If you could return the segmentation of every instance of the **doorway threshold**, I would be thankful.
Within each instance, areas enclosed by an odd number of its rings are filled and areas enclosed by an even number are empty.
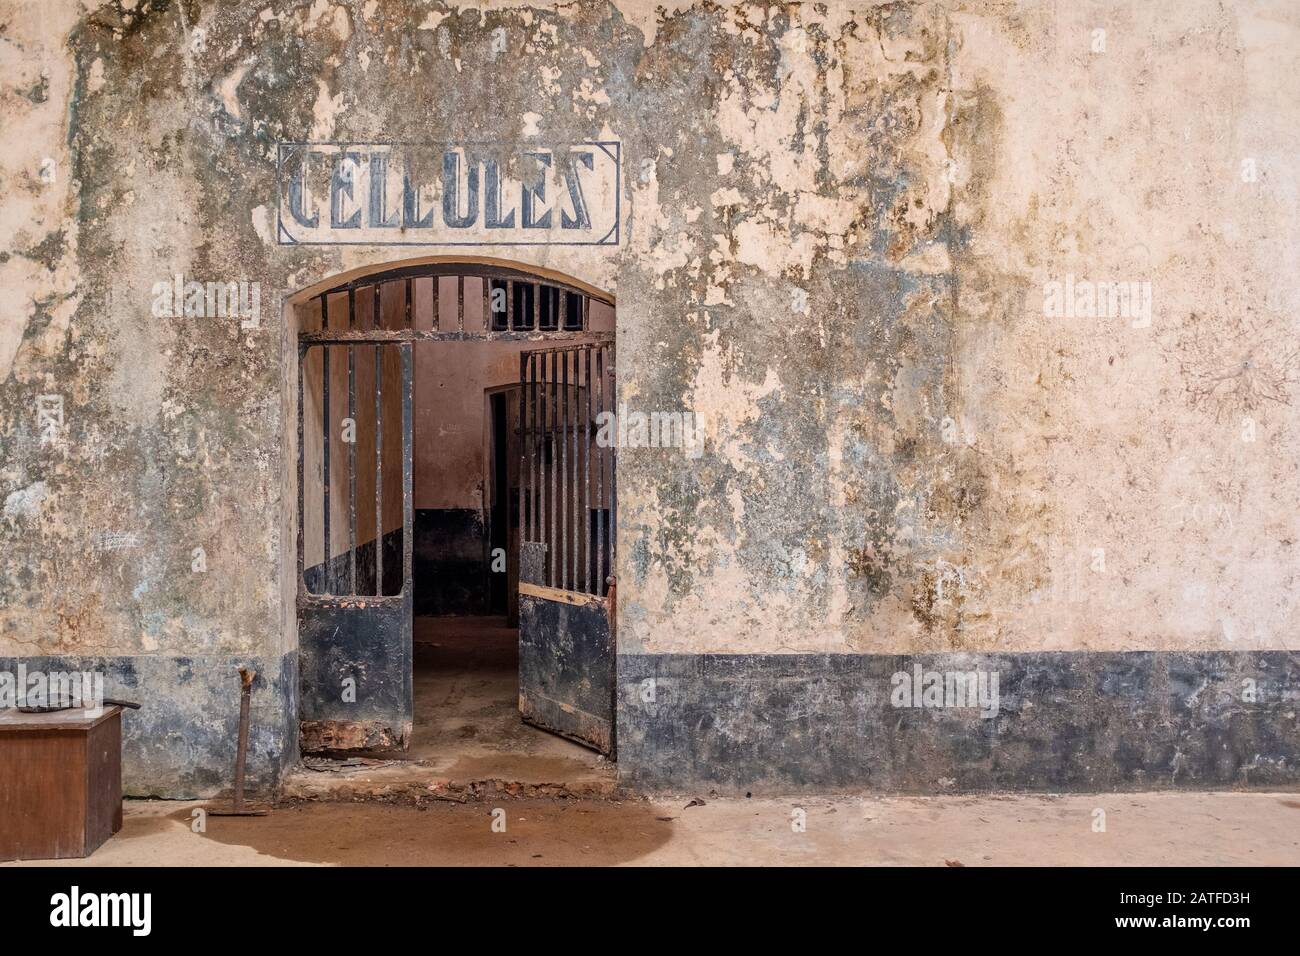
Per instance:
[[[515,797],[606,798],[616,793],[616,766],[591,749],[524,723],[518,711],[517,629],[509,627],[504,616],[417,617],[414,621],[414,719],[409,751],[403,755],[343,753],[335,757],[307,756],[284,780],[283,797],[292,800],[375,800],[410,803],[432,800],[466,801]]]
[[[418,805],[427,801],[467,802],[511,798],[553,798],[604,799],[614,797],[617,787],[613,763],[585,766],[544,758],[519,757],[488,761],[463,761],[451,769],[438,762],[401,759],[304,757],[300,765],[285,776],[280,797],[286,801],[374,801]]]

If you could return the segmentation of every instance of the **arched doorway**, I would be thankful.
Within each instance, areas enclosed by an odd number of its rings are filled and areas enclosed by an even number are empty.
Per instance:
[[[501,730],[502,705],[520,720],[613,755],[614,450],[597,444],[597,421],[614,408],[614,301],[578,281],[490,260],[429,260],[350,277],[311,292],[298,302],[298,569],[299,716],[302,752],[410,752],[422,758],[445,747],[448,732],[484,733],[484,722]],[[491,676],[464,679],[489,697],[473,715],[449,712],[456,684],[475,662]],[[515,668],[504,687],[505,663]]]

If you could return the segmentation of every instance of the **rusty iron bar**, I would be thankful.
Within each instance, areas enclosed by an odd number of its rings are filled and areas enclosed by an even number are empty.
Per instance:
[[[546,430],[548,425],[550,412],[546,382],[546,371],[547,355],[537,353],[534,373],[540,414],[537,424],[535,439],[536,446],[535,455],[538,465],[539,476],[535,492],[537,498],[538,516],[538,525],[535,541],[544,543],[548,541],[547,528],[549,513],[546,496],[547,481],[546,460]],[[544,576],[548,557],[544,553],[542,571]]]
[[[578,491],[579,462],[578,429],[579,412],[581,407],[581,393],[579,360],[580,350],[573,350],[571,354],[572,358],[574,386],[572,400],[573,411],[572,420],[573,479],[571,492],[572,500],[571,538],[572,564],[572,587],[575,591],[579,589],[578,568],[579,553],[578,532],[580,525],[578,511],[579,500]]]
[[[356,429],[355,346],[350,344],[347,348],[348,364],[348,417],[352,427],[351,439],[348,443],[349,499],[349,594],[356,594],[357,590],[356,546],[357,514],[356,481],[357,477],[356,460]]]
[[[551,452],[554,518],[554,541],[552,545],[556,563],[554,587],[563,587],[562,554],[560,544],[563,533],[563,473],[564,466],[562,432],[565,409],[564,378],[561,352],[557,350],[553,355],[554,380],[552,386],[554,391],[556,411],[551,441]]]
[[[561,439],[563,447],[564,470],[561,482],[562,508],[564,513],[563,538],[561,542],[562,558],[564,573],[562,588],[566,590],[574,590],[570,579],[571,567],[571,540],[575,516],[571,510],[571,490],[573,470],[571,438],[571,428],[576,426],[576,412],[574,398],[576,383],[572,380],[570,369],[572,352],[564,350],[561,354],[564,382],[565,419]],[[576,573],[576,567],[571,570]]]
[[[527,351],[521,351],[519,385],[520,400],[517,422],[517,432],[520,452],[519,467],[517,474],[517,483],[519,503],[518,516],[518,539],[521,544],[529,540],[527,519],[528,511],[525,501],[527,485],[526,481],[528,461],[528,386],[531,357]]]
[[[529,468],[531,464],[530,453],[531,378],[532,356],[528,351],[521,351],[520,395],[521,400],[518,430],[521,455],[518,483],[520,505],[519,518],[519,539],[521,543],[531,541],[530,530],[531,502],[527,502]]]
[[[518,522],[520,541],[528,540],[526,533],[526,518],[524,477],[527,456],[526,437],[526,383],[528,379],[528,365],[530,358],[527,352],[520,351],[519,358],[520,378],[518,416],[519,454],[519,469],[516,480],[519,491],[518,497],[519,505]]]
[[[569,391],[570,411],[570,426],[566,435],[566,442],[569,446],[570,471],[568,476],[571,480],[568,491],[570,501],[569,540],[568,544],[572,573],[570,590],[579,590],[578,533],[580,526],[578,483],[580,472],[580,454],[577,439],[581,407],[580,348],[574,348],[567,354],[566,363],[572,365],[572,379]]]
[[[592,417],[591,361],[592,349],[583,349],[586,386],[586,411],[582,437],[584,456],[583,489],[583,590],[589,593],[594,593],[592,587],[591,554],[591,469],[592,437],[591,433]]]
[[[550,529],[553,518],[550,499],[550,473],[553,462],[549,460],[550,425],[554,409],[554,398],[550,386],[550,365],[552,360],[549,354],[539,356],[541,363],[539,382],[542,398],[542,420],[540,429],[538,454],[541,467],[539,491],[542,526],[540,540],[545,545],[541,571],[543,575],[542,582],[549,584],[550,550]]]
[[[551,393],[551,403],[553,407],[552,421],[548,437],[548,448],[551,460],[550,505],[549,509],[550,515],[551,535],[548,541],[548,562],[550,566],[549,580],[552,587],[556,585],[556,566],[555,556],[557,552],[556,544],[559,536],[558,523],[560,517],[558,511],[558,479],[559,459],[556,435],[559,425],[562,397],[559,392],[559,370],[558,351],[551,353],[551,371],[548,389]]]
[[[540,423],[538,457],[540,470],[539,483],[539,508],[542,521],[539,539],[545,546],[542,564],[542,583],[549,583],[550,542],[550,526],[552,519],[549,495],[550,484],[548,455],[550,424],[554,403],[554,397],[550,391],[549,374],[551,358],[549,352],[538,355],[540,360],[539,379],[542,418]]]
[[[297,570],[298,592],[306,592],[305,577],[305,531],[304,527],[305,503],[305,475],[304,423],[305,409],[304,402],[306,366],[306,358],[309,347],[300,343],[298,350],[297,415],[297,497],[298,501],[296,538],[297,550]]]
[[[383,355],[382,346],[376,344],[374,348],[375,378],[375,483],[376,517],[375,553],[373,563],[375,584],[373,593],[376,597],[382,595],[383,537],[382,443],[383,439],[382,412],[382,373]],[[372,329],[379,329],[382,324],[382,284],[377,282],[373,284]]]
[[[241,682],[240,714],[237,735],[237,743],[234,784],[232,802],[230,806],[211,806],[206,809],[208,813],[217,816],[266,816],[270,810],[263,807],[254,808],[245,803],[245,786],[251,704],[252,685],[257,672],[250,668],[240,667],[239,671]]]
[[[351,345],[347,347],[348,391],[348,419],[352,425],[352,441],[348,443],[348,552],[349,594],[355,594],[356,590],[356,469],[355,446],[356,430],[355,347]],[[356,330],[356,294],[355,286],[349,285],[347,290],[348,324],[349,330]]]
[[[538,506],[542,521],[538,540],[545,544],[549,542],[549,528],[551,517],[549,502],[548,442],[549,425],[553,402],[549,384],[549,355],[541,354],[537,356],[539,366],[537,372],[538,385],[541,409],[541,419],[539,424],[537,457],[539,462]],[[544,549],[548,552],[544,556],[542,568],[545,570],[549,561],[549,549]]]
[[[595,594],[604,594],[604,528],[604,482],[603,478],[606,449],[597,446],[598,463],[596,480],[597,484],[596,493],[597,504],[596,521],[596,542],[597,550],[595,571],[597,578]],[[597,386],[598,390],[597,399],[598,413],[605,411],[604,406],[605,395],[603,365],[603,350],[599,348],[595,349]]]
[[[465,295],[464,275],[457,276],[457,329],[460,333],[464,331],[464,317]]]
[[[527,350],[521,353],[521,374],[520,381],[521,407],[519,421],[519,429],[521,457],[518,481],[520,505],[519,537],[520,543],[531,541],[531,521],[532,509],[529,495],[531,467],[531,374],[533,357]]]
[[[329,360],[331,346],[323,346],[322,351],[322,433],[323,489],[323,523],[324,559],[323,570],[324,580],[323,593],[332,593],[330,514],[331,510],[330,489],[331,484],[330,451],[330,364]]]
[[[237,814],[244,810],[244,794],[251,702],[251,687],[257,671],[241,667],[239,671],[241,679],[240,713],[239,718],[233,802],[233,808]]]
[[[564,502],[565,512],[564,527],[565,536],[564,547],[564,561],[565,591],[577,591],[577,507],[573,501],[573,493],[577,488],[576,474],[577,462],[577,445],[573,438],[577,432],[577,350],[564,352],[564,367],[568,372],[568,386],[564,390],[564,400],[568,407],[568,419],[564,424]]]
[[[536,493],[537,480],[536,441],[537,417],[537,386],[536,381],[538,358],[534,353],[528,353],[530,370],[529,375],[530,405],[529,428],[529,499],[530,531],[526,541],[536,541],[538,523]]]
[[[378,345],[374,346],[375,371],[375,513],[376,527],[374,564],[375,584],[374,595],[379,596],[383,594],[383,460],[382,450],[384,434],[383,429],[382,394],[383,370],[383,346]]]
[[[561,459],[563,471],[558,486],[559,501],[560,535],[557,543],[560,554],[560,589],[568,589],[569,559],[568,551],[569,523],[568,498],[566,485],[569,483],[570,459],[568,447],[568,432],[570,412],[569,373],[569,356],[567,352],[562,351],[557,354],[561,363],[561,429],[559,437]]]
[[[527,471],[520,473],[521,498],[527,497],[527,525],[521,525],[521,540],[531,542],[535,540],[537,516],[534,495],[536,476],[535,432],[536,428],[536,391],[535,382],[536,356],[526,352],[527,360],[527,369],[524,388],[528,409],[526,423],[527,428],[523,442],[527,456]]]
[[[608,456],[608,473],[609,485],[608,508],[609,519],[607,523],[608,541],[608,570],[607,583],[612,583],[615,578],[617,540],[616,535],[616,524],[614,518],[617,512],[616,467],[617,443],[615,443]],[[609,379],[609,390],[610,410],[614,409],[617,397],[616,358],[612,346],[602,346],[602,350],[607,351],[609,356],[607,363]]]
[[[400,346],[402,367],[402,421],[403,503],[403,577],[402,594],[410,594],[412,580],[413,512],[413,352],[411,344],[407,343]]]

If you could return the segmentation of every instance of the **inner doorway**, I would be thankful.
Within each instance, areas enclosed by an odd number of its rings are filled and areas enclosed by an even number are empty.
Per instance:
[[[302,448],[300,479],[300,728],[303,753],[402,755],[449,776],[537,780],[599,772],[613,755],[613,599],[614,451],[596,447],[597,417],[613,408],[613,300],[572,280],[483,263],[441,263],[393,270],[348,282],[314,297],[300,332]],[[607,734],[585,733],[594,722],[607,721]],[[586,714],[580,727],[567,718]]]

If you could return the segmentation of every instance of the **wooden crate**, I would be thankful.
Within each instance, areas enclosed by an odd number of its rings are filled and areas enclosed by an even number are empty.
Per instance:
[[[12,710],[0,710],[0,860],[76,858],[88,856],[122,827],[121,746],[120,707],[108,705],[95,717],[80,709],[44,714],[27,714]]]

